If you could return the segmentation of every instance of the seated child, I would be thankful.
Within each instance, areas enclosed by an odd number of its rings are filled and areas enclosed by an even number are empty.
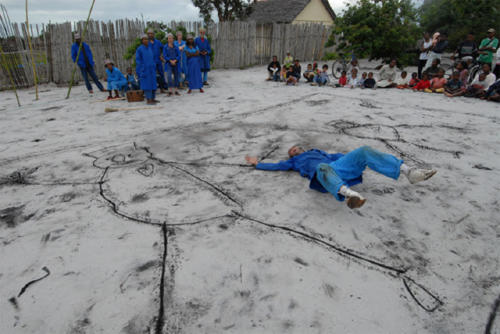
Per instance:
[[[460,72],[456,71],[452,73],[452,75],[450,80],[446,83],[445,88],[445,92],[444,92],[446,96],[451,97],[460,96],[464,91],[463,87],[465,87],[460,79]]]
[[[446,78],[444,78],[445,71],[443,69],[439,69],[438,74],[438,76],[433,78],[430,82],[430,87],[427,89],[425,89],[425,92],[430,93],[442,93],[444,92],[444,88],[447,82]]]
[[[364,83],[367,78],[367,72],[363,72],[361,77],[360,80],[360,86],[361,88],[365,88],[364,85]]]
[[[490,86],[483,97],[480,98],[485,99],[492,101],[500,102],[500,79]]]
[[[364,80],[364,88],[375,88],[376,84],[376,82],[374,78],[373,77],[373,72],[369,72],[368,74],[368,78]]]
[[[297,83],[297,79],[294,75],[294,71],[292,66],[289,66],[286,73],[286,84],[289,85],[296,85]]]
[[[312,64],[308,64],[307,66],[307,70],[303,73],[303,77],[305,78],[307,82],[313,82],[315,75],[313,69]]]
[[[315,82],[320,86],[325,85],[330,82],[330,80],[328,74],[328,66],[326,63],[324,66],[323,64],[322,70],[315,78]]]
[[[486,88],[488,87],[487,76],[486,74],[482,72],[477,76],[476,77],[469,87],[468,87],[464,93],[465,98],[466,97],[479,97],[483,96]]]
[[[139,90],[140,88],[140,87],[136,79],[134,73],[133,75],[132,69],[133,68],[129,67],[127,69],[127,74],[126,78],[128,82],[129,86],[130,89],[135,90]]]
[[[351,88],[355,88],[360,86],[360,78],[356,75],[358,74],[358,70],[355,68],[353,68],[351,72],[351,74],[348,79],[346,87]]]
[[[412,78],[409,82],[409,87],[412,88],[416,86],[420,80],[418,78],[418,74],[415,72],[412,73]]]
[[[423,91],[430,88],[430,83],[429,76],[426,71],[422,74],[422,78],[413,88],[414,91]]]
[[[341,77],[340,77],[337,85],[335,86],[340,87],[344,87],[347,83],[347,78],[346,71],[342,71],[341,73]]]
[[[115,67],[113,62],[110,60],[105,60],[106,73],[106,77],[105,79],[108,83],[108,91],[109,93],[108,100],[115,99],[120,99],[120,92],[126,91],[128,88],[128,82],[124,75],[120,71],[119,69]],[[115,97],[112,96],[112,91],[115,91]]]
[[[301,68],[300,61],[297,59],[295,59],[292,68],[293,73],[292,75],[296,78],[297,82],[300,80],[301,76]]]
[[[425,72],[428,74],[429,80],[437,76],[440,69],[439,64],[440,66],[440,59],[435,58],[432,62],[432,64]]]
[[[402,71],[400,78],[396,79],[397,88],[400,89],[405,89],[409,87],[409,80],[407,76],[407,72],[406,71]]]
[[[463,62],[459,62],[456,67],[456,71],[458,71],[460,76],[460,81],[464,84],[462,85],[466,86],[468,82],[469,72],[467,68],[467,65],[465,61],[461,61]]]
[[[287,78],[288,67],[289,68],[291,68],[291,65],[286,65],[286,64],[282,66],[280,76],[280,80],[283,82],[285,82]]]
[[[277,56],[273,56],[272,61],[268,66],[268,70],[269,76],[267,80],[270,81],[270,80],[277,81],[280,79],[280,74],[281,66],[278,60],[277,61]]]

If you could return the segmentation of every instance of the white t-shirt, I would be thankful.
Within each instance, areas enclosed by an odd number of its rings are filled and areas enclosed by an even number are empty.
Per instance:
[[[484,81],[479,81],[479,73],[477,74],[472,84],[474,84],[474,82],[482,84],[484,84],[486,90],[493,84],[496,82],[496,76],[492,73],[490,72],[486,77]]]
[[[428,58],[428,51],[424,51],[426,52],[421,52],[420,55],[419,59],[422,60],[427,60]],[[426,43],[424,39],[423,48],[425,49],[429,48],[432,44],[432,39],[429,39],[428,43],[427,41]]]
[[[395,82],[398,85],[408,85],[410,80],[409,76],[408,75],[403,79],[401,76],[396,79]]]

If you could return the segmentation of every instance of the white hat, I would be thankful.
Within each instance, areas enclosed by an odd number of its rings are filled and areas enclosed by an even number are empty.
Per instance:
[[[150,27],[147,31],[148,35],[150,33],[154,33],[154,30],[151,28]]]
[[[79,33],[75,33],[74,36],[75,39],[81,39],[81,37]]]
[[[140,37],[141,41],[143,39],[148,39],[150,38],[146,35],[148,34],[142,34]]]
[[[109,59],[107,59],[104,61],[104,65],[111,64],[115,65],[114,64],[113,61]]]

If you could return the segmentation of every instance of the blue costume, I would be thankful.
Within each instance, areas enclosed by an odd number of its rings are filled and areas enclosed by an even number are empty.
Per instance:
[[[193,56],[191,57],[187,57],[187,79],[189,83],[189,89],[202,89],[203,85],[201,74],[199,56]],[[186,45],[185,52],[190,54],[194,54],[199,51],[198,47],[191,48]]]
[[[187,59],[186,55],[184,51],[180,52],[180,54],[182,55],[178,64],[179,68],[179,74],[183,73],[186,77],[187,75]],[[181,41],[180,43],[176,40],[175,42],[174,40],[174,45],[178,48],[179,48],[186,45],[186,43],[185,41]],[[179,78],[182,83],[184,80],[180,74]]]
[[[156,76],[156,64],[154,60],[154,56],[151,44],[147,47],[141,44],[136,52],[136,72],[138,75],[140,84],[140,88],[144,91],[147,99],[154,99],[157,87]]]
[[[167,86],[165,80],[164,69],[163,64],[160,57],[162,55],[164,46],[163,45],[159,40],[155,39],[153,44],[150,40],[150,46],[152,46],[153,53],[156,66],[156,70],[159,75],[159,84],[160,88],[164,89],[168,87]]]
[[[115,90],[120,91],[126,91],[128,88],[128,82],[126,78],[124,76],[119,69],[113,66],[113,68],[111,72],[107,67],[106,69],[108,88],[109,91]]]
[[[90,48],[86,43],[82,42],[82,46],[80,54],[78,58],[78,65],[87,88],[90,92],[92,89],[92,85],[90,84],[88,76],[90,76],[93,80],[99,89],[99,90],[104,91],[104,87],[100,82],[94,70],[94,62],[92,52]],[[78,55],[78,51],[80,46],[76,41],[72,46],[71,50],[71,54],[73,62],[75,62]]]
[[[400,169],[403,161],[389,154],[379,152],[367,146],[363,146],[344,155],[340,153],[335,154],[331,154],[318,150],[311,150],[291,158],[291,159],[274,164],[272,163],[260,163],[256,165],[256,169],[274,171],[283,171],[292,170],[300,172],[301,176],[306,177],[310,180],[310,188],[324,193],[329,192],[339,201],[343,201],[346,198],[338,193],[341,187],[345,185],[349,187],[357,184],[362,183],[362,174],[367,166],[373,170],[386,176],[394,179],[398,179],[400,174]]]
[[[138,84],[134,75],[132,74],[127,74],[126,79],[127,77],[127,81],[130,85],[130,88],[133,90],[139,90],[140,88],[139,84]]]
[[[208,78],[208,71],[210,71],[210,60],[211,48],[210,43],[206,37],[202,40],[199,36],[195,40],[195,46],[197,46],[200,51],[200,57],[199,55],[200,62],[200,66],[201,70],[203,73],[203,82],[206,82]],[[209,52],[205,55],[201,55],[202,50],[203,51]]]
[[[166,61],[165,66],[165,71],[167,72],[168,84],[169,88],[172,87],[179,87],[179,62],[181,58],[180,52],[178,48],[174,44],[173,47],[169,47],[168,42],[164,48],[163,52],[163,56]],[[172,66],[170,62],[173,60],[177,60],[176,66]],[[172,78],[173,75],[173,80]]]

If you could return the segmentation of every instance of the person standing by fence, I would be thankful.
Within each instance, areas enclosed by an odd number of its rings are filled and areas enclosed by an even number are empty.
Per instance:
[[[199,49],[195,44],[193,37],[188,34],[186,43],[185,52],[188,60],[187,63],[187,78],[189,86],[188,94],[192,93],[192,89],[199,89],[202,94],[203,92],[203,85],[200,66],[201,62],[199,58],[200,53]]]
[[[79,67],[87,88],[90,94],[94,93],[93,92],[92,85],[90,84],[88,76],[90,76],[100,91],[103,92],[105,91],[103,86],[99,80],[95,72],[94,68],[95,64],[93,58],[92,52],[88,44],[81,41],[81,36],[77,32],[74,37],[75,37],[75,42],[72,46],[71,50],[71,54],[73,62],[76,62]],[[81,50],[79,56],[78,54],[80,47],[81,44]]]
[[[425,31],[423,38],[423,39],[418,42],[418,48],[420,52],[419,56],[418,69],[418,78],[421,79],[422,77],[422,72],[427,62],[428,58],[428,54],[431,48],[433,43],[429,33]]]
[[[140,87],[143,90],[147,100],[147,104],[154,104],[160,101],[155,100],[157,86],[156,73],[157,68],[155,63],[153,49],[150,43],[147,35],[141,35],[141,44],[136,52],[136,71],[139,77]]]
[[[184,83],[187,77],[187,58],[185,53],[184,50],[186,43],[183,39],[183,35],[182,31],[178,31],[176,35],[177,39],[178,40],[174,41],[174,45],[179,49],[180,53],[180,59],[178,65],[179,81],[180,87],[184,86]]]
[[[210,60],[211,48],[210,43],[205,36],[206,31],[203,27],[199,29],[200,36],[195,39],[195,44],[198,48],[200,53],[199,60],[200,58],[200,66],[203,73],[203,85],[208,85],[208,73],[210,70]]]
[[[167,90],[167,83],[166,85],[163,63],[161,60],[161,54],[162,56],[164,46],[161,42],[155,38],[155,34],[152,29],[148,29],[147,33],[153,53],[154,59],[156,66],[156,71],[159,76],[159,84],[162,94],[166,88]]]
[[[178,91],[179,81],[179,68],[178,64],[180,59],[180,53],[178,48],[174,44],[174,38],[172,34],[168,34],[167,39],[167,43],[164,48],[163,53],[163,58],[165,62],[165,69],[167,76],[168,85],[169,89],[168,96],[172,96],[175,92],[175,95],[180,95]]]

